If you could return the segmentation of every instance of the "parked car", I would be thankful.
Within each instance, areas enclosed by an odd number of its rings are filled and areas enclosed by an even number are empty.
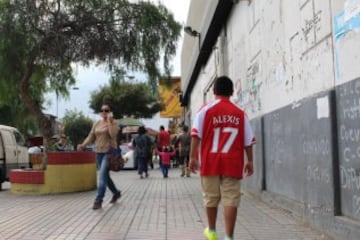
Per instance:
[[[124,165],[124,169],[137,169],[138,167],[138,165],[136,161],[135,160],[134,154],[134,150],[132,146],[132,142],[128,142],[120,145],[121,151],[122,151],[122,155],[125,160],[126,157],[127,161]]]
[[[30,167],[30,165],[28,153],[28,149],[24,138],[22,134],[16,128],[8,126],[0,125],[0,191],[2,188],[2,184],[4,181],[8,181],[8,177],[11,169],[28,168]]]
[[[139,127],[144,125],[140,120],[131,118],[124,118],[119,120],[119,126],[121,130],[120,134],[121,136],[120,141],[121,143],[119,144],[122,151],[122,154],[124,158],[128,158],[128,159],[124,166],[124,169],[136,169],[138,168],[138,164],[135,160],[134,154],[134,150],[132,147],[132,140],[137,136],[137,132]]]

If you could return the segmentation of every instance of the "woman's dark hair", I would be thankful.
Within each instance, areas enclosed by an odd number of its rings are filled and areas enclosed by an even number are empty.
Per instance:
[[[112,109],[111,104],[104,102],[100,105],[102,106],[100,107],[107,106],[111,112]]]
[[[140,126],[138,129],[138,134],[145,134],[146,132],[146,130],[144,126]]]
[[[230,78],[229,78],[225,76],[220,76],[222,77],[218,77],[215,81],[213,89],[214,89],[214,94],[220,96],[230,97],[233,93],[233,83]]]

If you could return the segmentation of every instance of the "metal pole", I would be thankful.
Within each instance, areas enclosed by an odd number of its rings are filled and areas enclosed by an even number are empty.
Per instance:
[[[56,93],[56,117],[58,120],[58,112],[59,98],[57,91]]]

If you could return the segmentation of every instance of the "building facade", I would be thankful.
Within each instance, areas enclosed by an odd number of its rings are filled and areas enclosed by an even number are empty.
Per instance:
[[[185,108],[184,118],[186,123],[191,125],[194,115],[201,105],[213,99],[212,84],[215,78],[222,75],[227,75],[234,81],[235,89],[233,100],[246,111],[253,124],[258,141],[255,150],[255,162],[256,174],[244,182],[248,190],[264,198],[273,199],[283,207],[299,213],[306,221],[340,239],[360,239],[360,68],[356,65],[360,64],[360,0],[193,0],[190,6],[181,58],[182,92],[182,104]]]

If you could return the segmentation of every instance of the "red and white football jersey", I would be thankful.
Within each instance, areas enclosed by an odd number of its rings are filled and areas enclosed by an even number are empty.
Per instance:
[[[200,149],[199,158],[201,165],[200,172],[201,176],[225,176],[237,178],[242,178],[244,165],[244,146],[250,146],[255,143],[255,138],[248,119],[245,114],[245,112],[227,98],[222,97],[206,105],[196,114],[191,133],[192,136],[196,136],[200,138]]]

